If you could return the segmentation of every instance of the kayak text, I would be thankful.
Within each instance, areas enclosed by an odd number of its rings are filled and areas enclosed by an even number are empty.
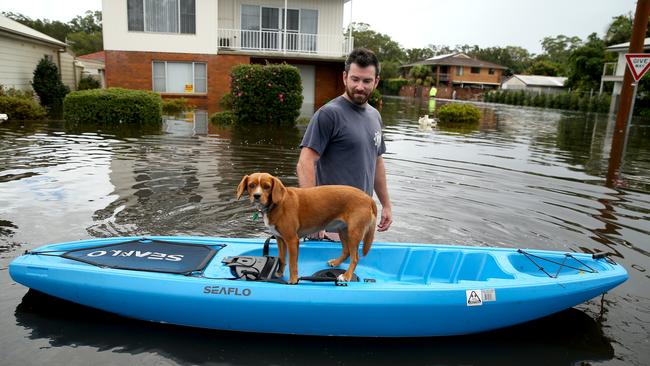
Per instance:
[[[208,294],[218,295],[235,296],[251,296],[251,290],[247,288],[242,289],[235,287],[210,286],[205,286],[203,293]]]

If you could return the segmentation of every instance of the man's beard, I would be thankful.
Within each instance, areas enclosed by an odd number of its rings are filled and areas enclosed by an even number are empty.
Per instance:
[[[354,103],[361,106],[365,104],[368,100],[372,92],[371,90],[367,95],[365,94],[358,94],[360,93],[355,94],[354,91],[346,87],[345,90],[346,93],[350,99]]]

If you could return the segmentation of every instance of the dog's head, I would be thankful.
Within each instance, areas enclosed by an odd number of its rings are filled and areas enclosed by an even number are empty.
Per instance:
[[[252,173],[252,174],[244,176],[238,186],[236,196],[239,200],[244,193],[244,192],[248,192],[251,203],[257,204],[259,208],[268,207],[272,204],[278,204],[284,197],[286,189],[279,179],[267,173]]]

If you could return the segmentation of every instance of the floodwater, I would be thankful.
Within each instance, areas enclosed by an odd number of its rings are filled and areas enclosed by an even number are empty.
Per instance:
[[[388,152],[385,156],[395,221],[390,231],[378,234],[375,240],[527,248],[585,252],[606,251],[629,271],[630,280],[602,297],[541,320],[493,332],[471,336],[412,339],[361,339],[285,336],[211,331],[134,321],[30,292],[10,279],[7,269],[10,261],[24,251],[47,243],[122,235],[196,235],[238,237],[266,237],[262,223],[251,219],[251,206],[234,198],[235,188],[243,174],[263,170],[278,176],[288,185],[296,185],[295,167],[304,126],[290,129],[256,127],[227,130],[208,125],[205,112],[166,122],[161,130],[68,128],[61,122],[17,122],[0,124],[0,331],[0,365],[110,365],[125,364],[154,365],[194,364],[207,365],[300,365],[307,364],[374,365],[415,364],[456,365],[647,365],[650,348],[648,341],[650,314],[650,123],[636,119],[631,127],[620,174],[611,174],[612,117],[602,114],[587,114],[506,106],[478,104],[484,117],[479,125],[462,128],[438,127],[431,130],[421,129],[417,121],[427,108],[417,100],[386,99],[382,112]]]

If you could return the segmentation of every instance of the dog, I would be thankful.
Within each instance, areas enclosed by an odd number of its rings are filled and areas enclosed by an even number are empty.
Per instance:
[[[428,115],[424,115],[424,116],[419,118],[418,122],[421,130],[429,130],[433,127],[437,127],[437,120],[434,118],[429,118],[429,116]]]
[[[298,250],[300,238],[323,229],[335,230],[339,233],[343,247],[341,256],[326,263],[335,268],[350,257],[349,268],[336,279],[345,283],[351,280],[359,259],[359,242],[363,240],[363,256],[369,252],[373,241],[377,214],[377,208],[373,199],[364,192],[351,186],[335,185],[328,185],[306,188],[285,187],[279,179],[267,173],[254,173],[243,177],[237,188],[236,196],[238,200],[247,191],[250,200],[263,215],[265,224],[277,239],[279,259],[278,277],[283,277],[286,261],[286,252],[289,252],[289,284],[298,283]]]

